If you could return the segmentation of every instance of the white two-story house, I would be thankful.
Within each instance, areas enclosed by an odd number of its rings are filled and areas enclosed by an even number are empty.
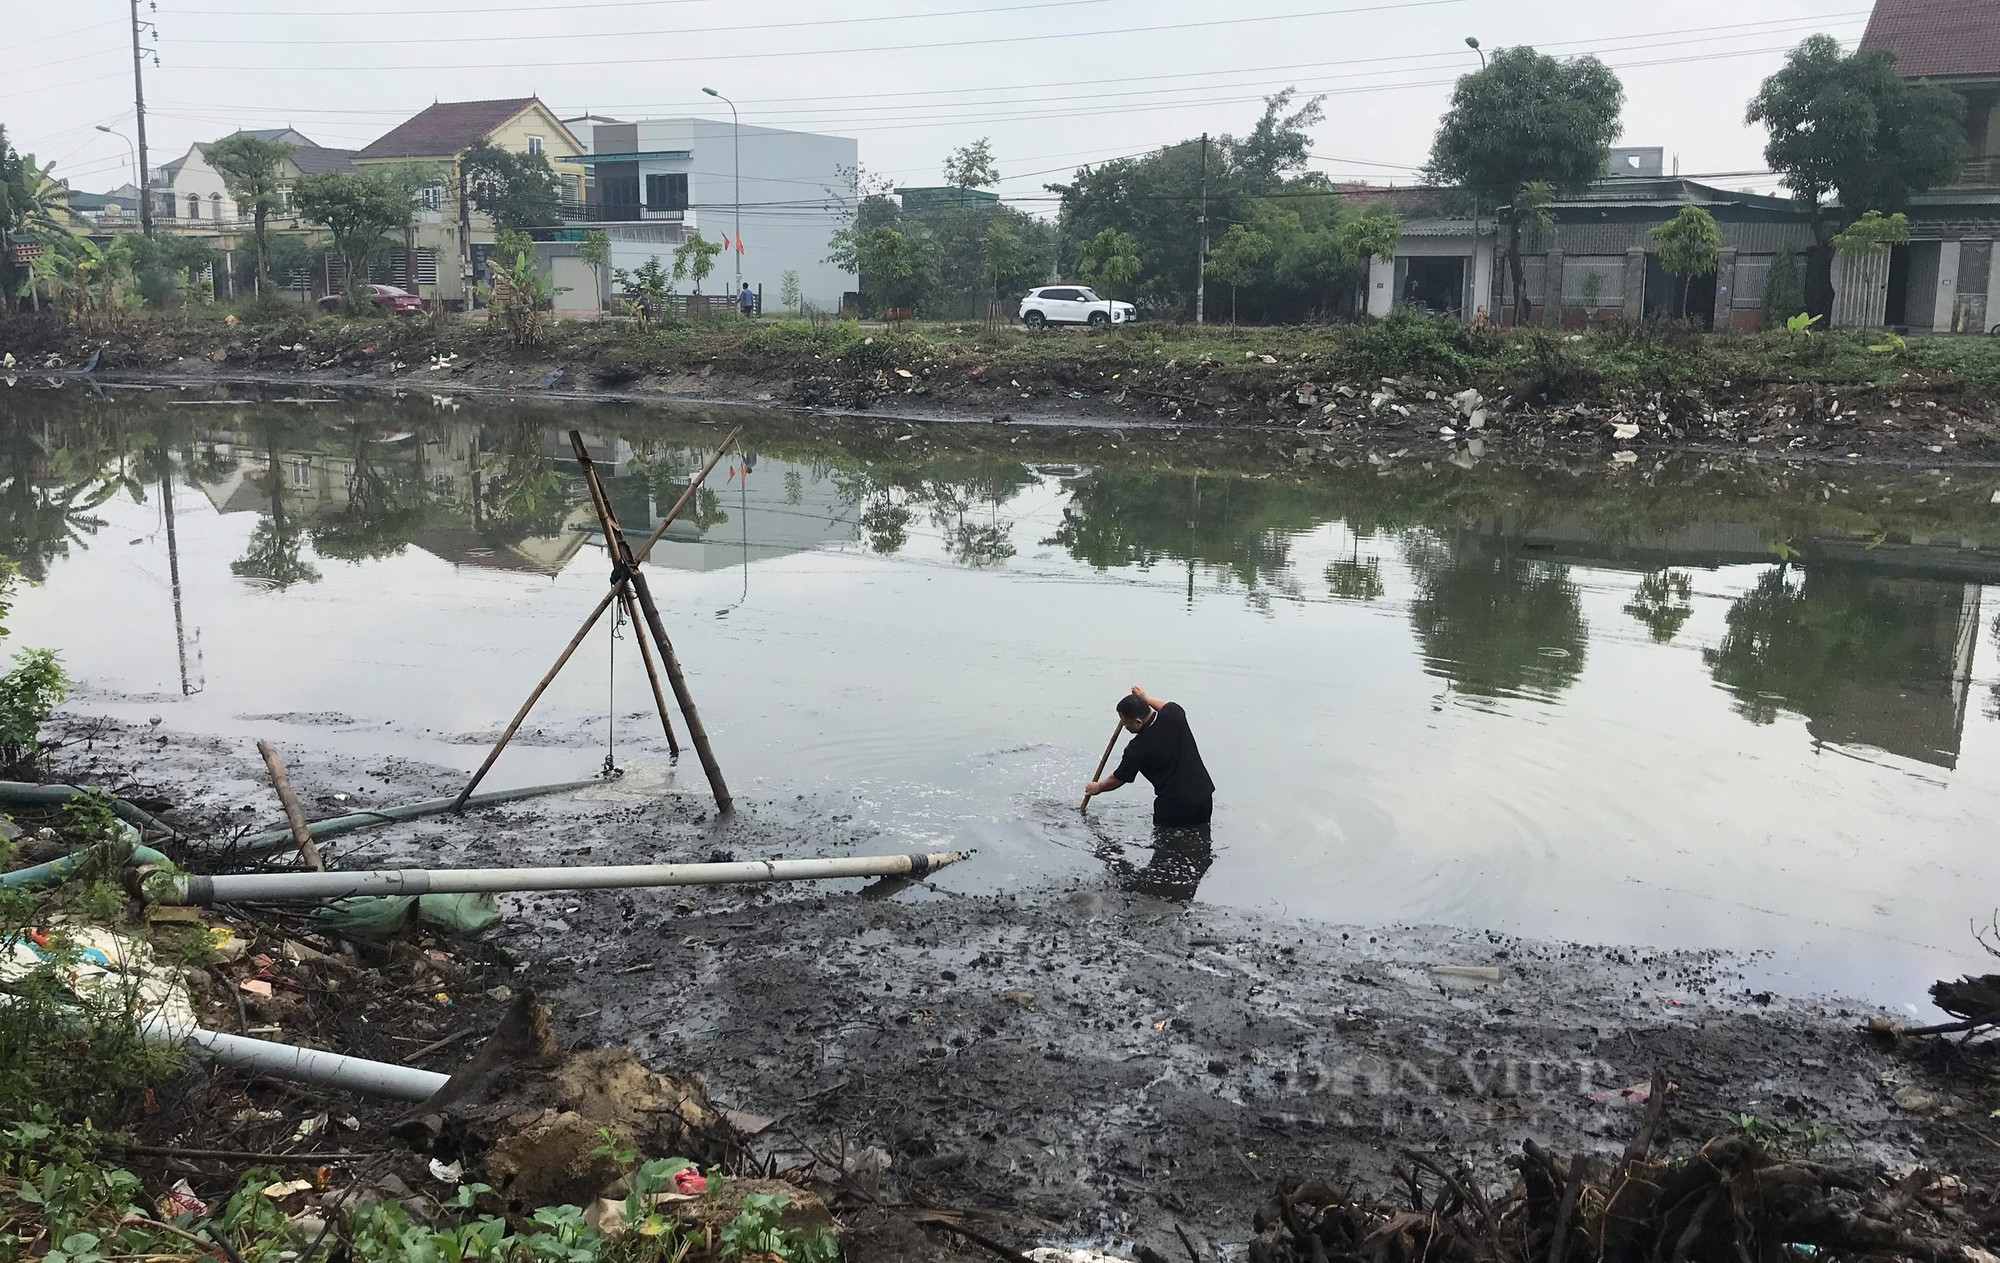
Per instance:
[[[575,161],[590,169],[583,205],[570,207],[570,228],[603,228],[612,239],[612,267],[632,270],[654,256],[670,267],[673,248],[697,230],[707,241],[730,244],[701,288],[710,295],[731,293],[739,267],[744,282],[763,292],[768,309],[776,314],[784,272],[797,272],[803,301],[822,310],[838,310],[845,295],[858,287],[857,277],[827,262],[830,239],[851,213],[858,146],[853,139],[748,125],[736,128],[730,120],[687,117],[623,122],[594,118],[569,121],[587,142],[589,152]]]

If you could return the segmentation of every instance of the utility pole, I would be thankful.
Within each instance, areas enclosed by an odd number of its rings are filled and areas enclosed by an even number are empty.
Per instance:
[[[1200,237],[1199,246],[1196,305],[1196,325],[1204,324],[1206,258],[1208,253],[1208,218],[1206,212],[1206,173],[1208,142],[1208,134],[1204,132],[1201,138],[1200,179],[1200,209],[1198,221]]]
[[[143,60],[144,50],[141,43],[141,29],[151,23],[142,23],[139,14],[139,0],[130,0],[134,72],[135,110],[140,201],[139,211],[142,234],[147,237],[153,236],[153,213],[146,129],[146,115],[143,91]]]

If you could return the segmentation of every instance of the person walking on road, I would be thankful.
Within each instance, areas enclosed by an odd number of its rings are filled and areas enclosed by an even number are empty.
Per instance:
[[[757,299],[748,282],[744,282],[738,297],[741,314],[746,317],[754,317],[757,313]]]
[[[1203,762],[1183,707],[1151,697],[1138,685],[1118,701],[1116,709],[1127,731],[1133,734],[1113,775],[1086,785],[1086,799],[1121,788],[1143,775],[1154,787],[1154,823],[1157,829],[1207,826],[1212,818],[1214,785]]]

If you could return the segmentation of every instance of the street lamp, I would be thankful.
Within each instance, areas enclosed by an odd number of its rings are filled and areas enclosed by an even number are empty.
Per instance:
[[[1475,300],[1477,296],[1477,281],[1479,270],[1479,257],[1480,207],[1476,193],[1473,199],[1472,236],[1472,265],[1474,273],[1473,295]],[[1464,42],[1467,47],[1478,54],[1484,71],[1487,67],[1487,59],[1479,39],[1474,36],[1467,36]]]
[[[140,196],[143,204],[144,192],[143,186],[144,182],[139,176],[137,169],[138,162],[136,149],[131,139],[108,126],[102,125],[97,125],[95,130],[124,140],[130,150],[135,170],[135,187],[141,190]]]
[[[740,304],[742,284],[741,209],[740,159],[740,120],[735,103],[712,87],[705,87],[701,90],[706,94],[721,100],[730,106],[732,113],[732,134],[734,153],[734,220],[736,240],[733,252],[735,264],[734,272],[736,284],[732,292],[732,301]]]

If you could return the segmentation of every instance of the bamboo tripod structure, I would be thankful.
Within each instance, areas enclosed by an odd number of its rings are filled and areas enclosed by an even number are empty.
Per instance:
[[[638,569],[668,528],[687,507],[716,465],[740,437],[740,428],[731,432],[638,550],[629,546],[616,522],[580,434],[572,431],[572,443],[578,454],[613,562],[612,584],[515,715],[453,805],[460,811],[542,696],[614,601],[623,601],[629,614],[636,608],[645,618],[634,618],[647,671],[671,750],[679,752],[646,637],[652,636],[721,814],[731,812],[733,803],[675,653],[666,634],[643,574]]]

